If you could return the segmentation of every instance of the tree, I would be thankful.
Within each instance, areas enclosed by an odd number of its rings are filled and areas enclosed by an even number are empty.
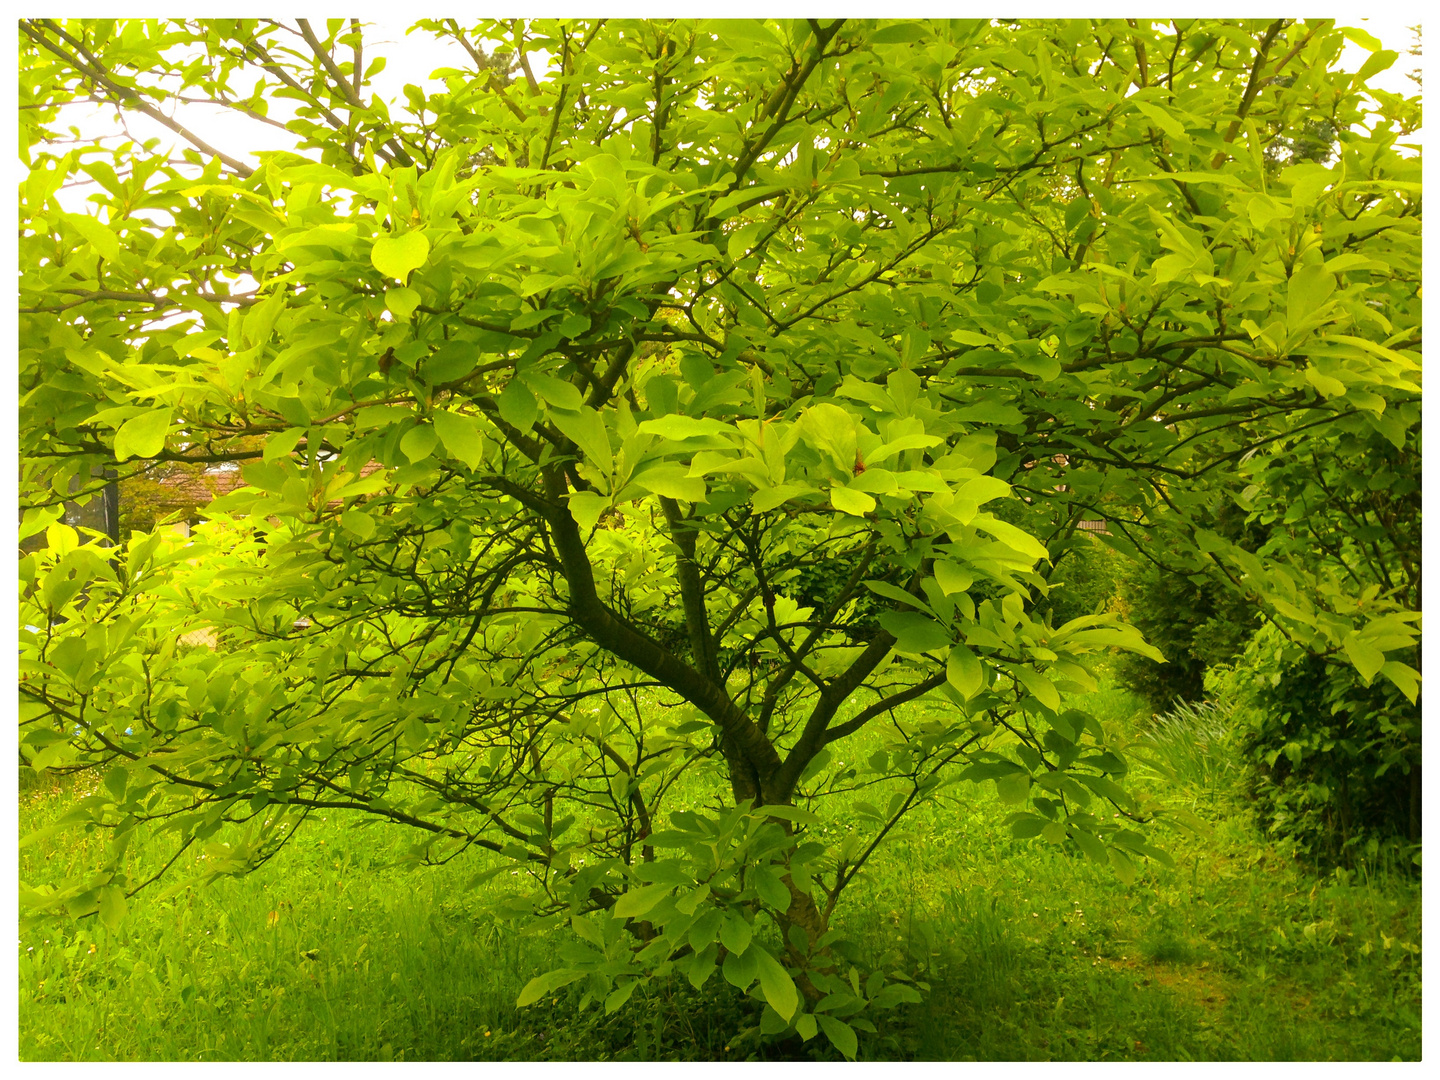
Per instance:
[[[22,746],[32,769],[101,767],[106,781],[74,817],[116,831],[116,856],[88,879],[24,894],[33,911],[118,918],[137,888],[121,857],[132,830],[162,823],[220,874],[263,863],[313,810],[348,806],[416,829],[415,859],[525,869],[507,911],[574,929],[566,968],[537,977],[522,1002],[577,980],[612,1009],[654,975],[722,976],[766,1001],[765,1030],[824,1034],[852,1057],[861,1009],[914,996],[907,985],[846,979],[831,912],[878,844],[916,803],[989,780],[1016,810],[1005,824],[1133,875],[1136,861],[1164,856],[1135,825],[1155,815],[1124,791],[1121,746],[1061,695],[1094,686],[1093,661],[1110,648],[1160,656],[1113,614],[1047,622],[1045,596],[1083,517],[1103,514],[1125,554],[1153,558],[1160,527],[1186,538],[1190,571],[1231,581],[1317,653],[1341,650],[1415,696],[1415,670],[1384,655],[1414,642],[1418,614],[1400,598],[1311,581],[1208,530],[1216,503],[1242,497],[1258,456],[1373,432],[1399,447],[1418,426],[1419,163],[1393,145],[1419,103],[1393,97],[1362,127],[1360,89],[1394,53],[1377,52],[1358,76],[1328,70],[1344,38],[1329,22],[937,22],[420,22],[472,58],[436,94],[407,86],[403,113],[365,90],[380,64],[357,22],[28,22],[22,28],[21,428],[27,532],[48,531],[48,551],[23,561]],[[110,552],[55,524],[54,493],[90,465],[238,461],[250,486],[216,501],[190,547],[157,533]],[[212,147],[169,106],[198,99],[271,123],[275,102],[293,103],[298,152]],[[166,125],[181,143],[63,144],[63,106],[88,96]],[[1338,136],[1337,161],[1268,169],[1267,145],[1322,112]],[[860,830],[829,846],[815,828],[855,786],[874,786]],[[56,193],[77,179],[95,183],[100,216],[64,211]],[[176,648],[178,635],[217,627],[216,650]],[[863,763],[840,751],[863,732],[879,746]]]

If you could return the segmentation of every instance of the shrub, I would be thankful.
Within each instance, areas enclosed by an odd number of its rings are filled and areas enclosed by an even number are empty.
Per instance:
[[[1182,703],[1201,701],[1205,695],[1205,674],[1208,667],[1229,662],[1242,651],[1258,620],[1254,609],[1248,601],[1203,578],[1198,581],[1180,573],[1168,572],[1156,563],[1130,563],[1121,576],[1119,594],[1131,620],[1167,658],[1163,664],[1141,656],[1118,659],[1115,670],[1126,687],[1148,699],[1156,710],[1167,711]]]
[[[1052,613],[1053,625],[1060,626],[1072,619],[1107,610],[1115,597],[1120,576],[1125,566],[1124,558],[1101,541],[1087,533],[1078,533],[1071,544],[1056,560],[1056,568],[1050,579],[1052,591],[1038,609]]]
[[[1238,694],[1237,731],[1239,748],[1247,769],[1246,786],[1267,829],[1294,842],[1299,850],[1323,864],[1349,864],[1360,858],[1374,858],[1382,847],[1419,845],[1420,711],[1390,681],[1377,679],[1367,687],[1352,667],[1286,644],[1277,631],[1267,627],[1256,635],[1240,664],[1212,681],[1212,686]]]

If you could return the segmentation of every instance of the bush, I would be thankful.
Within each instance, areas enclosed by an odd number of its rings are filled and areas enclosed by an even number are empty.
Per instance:
[[[1420,711],[1390,681],[1378,678],[1366,687],[1351,666],[1300,650],[1268,627],[1256,635],[1240,664],[1212,681],[1212,687],[1236,694],[1241,706],[1237,713],[1239,747],[1247,768],[1247,787],[1264,825],[1322,864],[1349,864],[1362,857],[1372,860],[1383,847],[1419,848]]]
[[[1041,612],[1050,611],[1056,627],[1075,618],[1107,610],[1115,597],[1119,579],[1125,564],[1122,556],[1088,533],[1079,533],[1057,561],[1055,573],[1051,577],[1052,592],[1038,607]]]
[[[1126,688],[1145,697],[1157,711],[1167,711],[1184,702],[1196,702],[1204,699],[1206,669],[1233,661],[1244,649],[1259,620],[1253,604],[1207,580],[1168,571],[1153,563],[1131,563],[1121,577],[1118,594],[1131,622],[1167,657],[1164,665],[1136,654],[1117,660],[1116,673]]]

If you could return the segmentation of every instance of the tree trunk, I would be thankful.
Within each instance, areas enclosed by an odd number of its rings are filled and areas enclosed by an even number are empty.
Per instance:
[[[828,947],[816,950],[815,944],[828,932],[828,920],[809,894],[796,886],[787,874],[783,880],[791,894],[791,903],[786,912],[776,914],[783,935],[787,955],[791,962],[800,969],[797,986],[809,1004],[813,1005],[825,995],[812,982],[808,975],[810,971],[828,971],[833,965]],[[803,930],[808,940],[809,952],[803,952],[791,942],[789,934],[792,926]]]

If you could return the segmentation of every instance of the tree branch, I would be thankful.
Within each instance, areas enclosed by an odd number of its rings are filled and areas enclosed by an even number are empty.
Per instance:
[[[218,159],[244,179],[253,175],[253,170],[241,162],[223,153],[180,124],[146,102],[137,91],[113,81],[107,69],[77,40],[69,35],[54,20],[40,20],[38,25],[50,30],[73,47],[84,57],[84,61],[69,53],[36,30],[30,21],[22,21],[20,25],[23,32],[39,45],[68,64],[80,74],[107,90],[115,104],[127,104],[179,135],[201,152]]]

